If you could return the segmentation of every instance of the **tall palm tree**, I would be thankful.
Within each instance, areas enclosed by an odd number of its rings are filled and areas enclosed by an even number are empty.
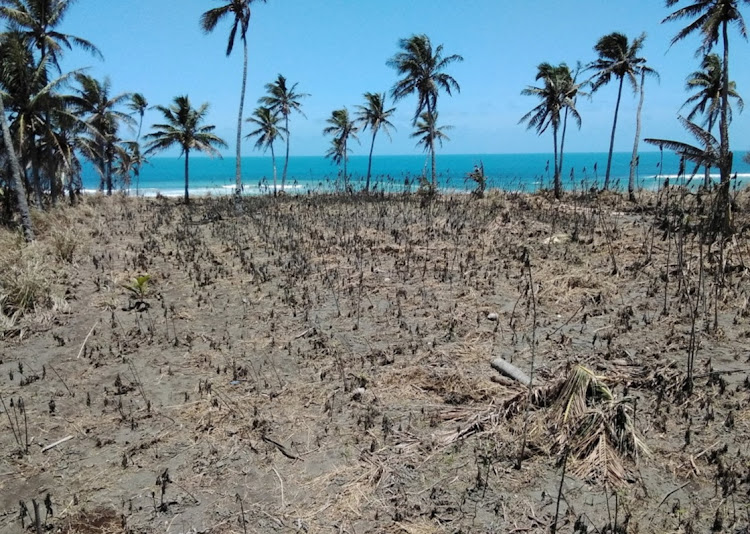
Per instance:
[[[237,124],[236,147],[236,163],[235,167],[236,179],[235,197],[239,199],[242,191],[241,158],[242,127],[247,79],[248,60],[247,34],[251,16],[251,4],[261,1],[265,3],[266,0],[230,0],[225,4],[202,13],[200,20],[201,27],[205,33],[210,33],[215,29],[219,22],[227,18],[231,18],[231,27],[227,43],[226,56],[231,56],[238,32],[243,46],[243,71],[239,109]]]
[[[75,77],[79,87],[75,88],[76,94],[73,101],[79,114],[84,115],[92,133],[92,150],[95,154],[93,162],[100,176],[100,191],[106,186],[107,195],[111,195],[113,187],[113,169],[120,148],[117,144],[120,140],[117,135],[121,123],[134,127],[135,121],[131,116],[118,108],[131,99],[131,93],[122,93],[111,96],[111,83],[108,77],[102,82],[87,74],[77,73]]]
[[[438,111],[429,112],[425,111],[420,116],[415,125],[416,129],[411,135],[412,138],[417,138],[417,146],[422,146],[426,152],[430,154],[431,160],[431,167],[434,172],[435,166],[435,147],[436,143],[442,147],[443,141],[450,141],[450,139],[445,133],[446,130],[452,129],[452,126],[438,126]],[[435,189],[435,177],[433,176],[430,185],[433,192]]]
[[[417,93],[418,101],[412,124],[416,126],[423,112],[434,118],[434,114],[437,110],[437,101],[440,90],[445,91],[450,96],[454,90],[460,93],[460,86],[455,79],[443,71],[451,64],[463,61],[463,57],[456,54],[444,56],[442,43],[433,50],[430,40],[426,35],[422,34],[399,40],[400,51],[387,61],[387,65],[395,69],[402,78],[398,80],[391,90],[391,94],[395,101],[402,99],[411,94]],[[429,150],[432,154],[433,166],[431,170],[432,186],[436,188],[435,147],[431,146]],[[432,141],[438,139],[432,134]]]
[[[686,83],[686,91],[695,91],[685,102],[683,106],[691,107],[686,118],[690,121],[694,120],[697,115],[703,115],[704,119],[702,123],[709,132],[713,133],[714,127],[720,119],[721,111],[723,74],[722,61],[718,55],[713,53],[705,55],[701,63],[701,70],[695,71],[688,76]],[[741,112],[744,107],[744,102],[737,91],[735,82],[729,82],[728,96],[735,99],[738,108]],[[710,167],[707,166],[704,183],[706,187],[710,187]],[[732,110],[731,105],[728,109],[728,121],[732,121]]]
[[[724,213],[723,224],[725,232],[730,231],[731,219],[729,196],[729,189],[732,167],[732,154],[730,150],[729,129],[729,90],[730,86],[729,65],[729,53],[730,49],[728,29],[731,22],[737,26],[742,36],[746,38],[747,32],[744,20],[740,11],[740,4],[750,4],[750,0],[693,0],[694,3],[676,10],[661,22],[667,22],[684,19],[691,19],[690,23],[678,32],[672,40],[672,45],[693,33],[700,33],[702,38],[699,52],[705,55],[721,40],[723,49],[720,122],[720,154],[719,165],[721,184],[721,209]],[[679,3],[679,0],[666,0],[666,7],[672,7]]]
[[[130,110],[139,117],[138,131],[137,134],[136,141],[140,141],[143,120],[145,112],[149,105],[147,100],[143,94],[139,93],[133,93],[130,98],[130,101],[127,105]]]
[[[563,143],[558,144],[558,134],[561,124],[561,113],[565,112],[565,124],[569,112],[580,128],[581,122],[581,117],[575,106],[575,99],[580,87],[575,81],[568,66],[564,63],[554,66],[548,63],[542,63],[537,68],[536,81],[543,81],[542,87],[529,86],[524,89],[521,94],[527,96],[534,96],[542,100],[539,104],[521,118],[519,122],[526,122],[529,129],[534,128],[540,136],[551,126],[553,135],[554,157],[554,190],[556,198],[561,198],[562,194],[561,167],[562,156],[560,147]]]
[[[629,168],[628,189],[628,194],[630,202],[636,202],[635,193],[635,177],[639,159],[638,150],[641,132],[641,122],[643,105],[645,100],[645,80],[647,75],[651,75],[659,79],[659,74],[654,70],[643,65],[640,69],[639,100],[636,113],[636,125],[633,149]]]
[[[618,81],[618,94],[615,109],[606,170],[605,174],[604,189],[608,189],[610,181],[612,157],[619,110],[624,82],[626,77],[635,92],[638,87],[638,77],[643,69],[653,71],[646,64],[646,59],[638,56],[642,48],[646,37],[645,32],[630,43],[627,36],[617,31],[606,35],[599,39],[594,48],[600,57],[588,65],[588,69],[595,71],[592,86],[592,93],[608,83],[614,78]]]
[[[213,133],[215,126],[203,124],[209,109],[209,103],[204,103],[197,109],[193,108],[187,95],[175,97],[170,107],[159,106],[155,108],[163,115],[165,123],[152,125],[152,132],[143,137],[148,140],[145,155],[151,154],[165,150],[174,146],[179,146],[181,150],[180,155],[185,154],[185,165],[184,169],[185,181],[185,190],[184,195],[185,203],[189,204],[189,157],[191,150],[197,150],[213,156],[221,156],[216,147],[227,147],[225,141]]]
[[[2,137],[10,162],[12,178],[11,179],[12,189],[15,194],[25,238],[28,242],[34,240],[34,232],[25,190],[21,176],[21,170],[19,162],[15,152],[2,98],[2,92],[0,92],[0,125],[2,129]]]
[[[255,148],[265,151],[270,149],[272,159],[273,181],[273,191],[275,197],[277,193],[277,174],[274,147],[274,142],[278,139],[283,139],[287,135],[287,131],[285,127],[281,125],[281,117],[273,112],[269,107],[258,107],[250,118],[246,120],[258,127],[248,134],[245,138],[256,138]],[[282,183],[282,192],[283,190],[283,181]]]
[[[372,93],[368,92],[364,94],[366,105],[357,105],[357,116],[356,120],[361,126],[363,132],[369,128],[372,132],[371,146],[369,151],[368,168],[365,189],[365,191],[369,191],[370,187],[373,150],[377,133],[382,129],[391,140],[389,128],[396,128],[389,120],[395,112],[395,108],[386,109],[385,101],[386,97],[385,93]]]
[[[326,122],[329,125],[323,131],[324,135],[333,135],[332,147],[327,154],[337,164],[343,163],[344,188],[348,191],[349,187],[347,167],[349,148],[348,149],[350,139],[358,140],[357,134],[358,128],[355,122],[351,119],[347,107],[340,109],[334,110]]]
[[[283,116],[285,122],[284,127],[286,139],[286,149],[284,167],[282,175],[281,190],[283,191],[286,183],[288,167],[290,142],[289,123],[289,117],[293,111],[299,113],[306,118],[305,114],[301,110],[301,104],[300,99],[310,96],[309,94],[296,92],[297,83],[292,84],[290,88],[285,77],[279,74],[276,80],[272,83],[266,84],[265,88],[268,94],[260,98],[259,102],[270,109],[273,114]]]

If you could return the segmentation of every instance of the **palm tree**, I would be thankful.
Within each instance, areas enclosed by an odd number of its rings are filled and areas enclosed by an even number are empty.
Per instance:
[[[101,54],[97,47],[88,40],[75,36],[59,32],[55,28],[59,26],[74,0],[0,0],[0,18],[5,19],[11,27],[25,34],[33,43],[40,53],[40,61],[48,55],[52,64],[60,71],[59,61],[63,47],[71,50],[74,45],[101,58]]]
[[[119,148],[116,143],[120,140],[117,135],[121,122],[133,127],[135,122],[131,116],[117,108],[131,99],[131,93],[121,93],[111,97],[111,83],[108,77],[102,82],[86,74],[78,73],[74,76],[79,85],[76,89],[77,94],[73,100],[79,114],[86,116],[86,121],[92,131],[91,150],[89,154],[93,153],[93,162],[100,176],[100,190],[107,189],[107,195],[111,195],[113,187],[113,167],[118,155]]]
[[[450,96],[453,90],[460,93],[460,87],[457,81],[451,76],[444,72],[445,68],[453,63],[463,61],[463,57],[455,54],[444,57],[442,44],[433,49],[429,38],[422,34],[399,40],[399,46],[401,50],[388,60],[387,65],[395,69],[402,78],[392,87],[391,94],[395,101],[402,99],[413,93],[417,94],[418,102],[413,121],[415,127],[423,112],[434,118],[437,108],[437,101],[440,90],[444,90]],[[436,188],[435,147],[431,146],[429,150],[432,154],[433,166],[431,170],[432,186]],[[436,136],[432,135],[432,141],[436,140]]]
[[[209,103],[203,103],[197,110],[192,107],[187,95],[175,97],[170,107],[159,106],[155,108],[164,116],[165,123],[152,125],[152,132],[143,137],[149,140],[145,151],[146,155],[162,151],[177,145],[185,156],[185,190],[184,195],[185,203],[189,204],[189,156],[191,150],[197,150],[213,156],[221,156],[216,147],[227,147],[225,141],[213,133],[215,126],[202,124],[206,117],[209,107]]]
[[[356,121],[362,125],[362,132],[370,128],[372,132],[372,137],[369,155],[367,176],[366,180],[365,191],[369,191],[371,176],[373,150],[377,133],[381,128],[391,140],[389,128],[396,128],[389,120],[395,111],[395,108],[386,109],[385,102],[386,97],[385,93],[372,93],[368,92],[364,94],[366,105],[357,105],[357,116]]]
[[[284,127],[286,139],[286,148],[284,168],[282,176],[281,189],[283,192],[287,177],[290,141],[289,126],[289,117],[292,111],[296,111],[306,118],[301,109],[300,99],[310,96],[309,94],[296,92],[297,82],[288,87],[286,78],[280,74],[273,83],[266,84],[265,89],[269,94],[260,98],[259,102],[270,109],[273,114],[279,115],[284,117],[285,123]]]
[[[692,122],[698,114],[704,116],[703,126],[712,134],[715,125],[720,118],[721,110],[721,97],[723,78],[723,71],[721,59],[717,54],[707,54],[702,60],[701,69],[690,74],[687,79],[686,86],[686,91],[696,91],[684,102],[683,107],[692,106],[686,118]],[[745,104],[737,92],[735,82],[729,82],[728,96],[736,99],[737,106],[741,112]],[[709,188],[710,182],[710,167],[706,167],[704,185]],[[732,110],[730,105],[728,112],[728,121],[732,121]]]
[[[143,94],[139,93],[133,93],[128,104],[128,108],[135,114],[139,115],[139,120],[138,131],[136,141],[140,140],[141,133],[143,120],[145,112],[148,107],[148,102]]]
[[[627,36],[621,33],[615,32],[606,35],[599,39],[594,48],[600,57],[588,65],[588,69],[595,71],[592,87],[592,93],[610,82],[613,77],[619,80],[618,93],[615,109],[603,189],[607,190],[610,184],[611,167],[615,136],[624,80],[628,79],[634,91],[637,91],[638,85],[637,78],[643,69],[653,71],[646,64],[646,59],[638,56],[642,48],[646,37],[645,32],[629,43]]]
[[[711,133],[685,118],[680,116],[678,119],[686,130],[694,137],[699,140],[702,146],[698,147],[684,142],[673,140],[653,138],[647,138],[643,140],[650,144],[657,146],[662,150],[664,148],[670,149],[680,156],[681,162],[690,161],[695,164],[695,173],[702,166],[710,167],[718,165],[720,157],[720,144]]]
[[[636,113],[636,125],[633,149],[629,170],[628,187],[628,194],[630,202],[636,202],[635,193],[635,177],[639,159],[638,152],[641,130],[641,123],[642,111],[645,98],[645,80],[647,75],[655,76],[659,80],[659,74],[654,70],[643,65],[640,71],[641,77],[639,87],[639,101]]]
[[[357,133],[358,129],[355,122],[351,120],[347,107],[340,109],[334,110],[325,123],[330,124],[323,131],[324,135],[332,135],[334,138],[332,142],[332,147],[326,155],[331,158],[337,164],[343,163],[344,188],[348,191],[349,189],[347,166],[349,149],[348,144],[350,138],[358,141]]]
[[[248,60],[247,34],[251,16],[251,4],[260,1],[264,2],[267,0],[230,0],[226,4],[212,9],[203,13],[200,19],[200,26],[206,34],[212,32],[220,21],[228,17],[232,19],[231,27],[227,43],[226,56],[230,56],[233,50],[238,31],[243,47],[243,72],[237,126],[236,147],[236,183],[235,196],[238,200],[242,191],[241,158],[242,126],[247,79]]]
[[[536,81],[541,80],[545,83],[541,87],[529,86],[523,90],[521,94],[527,96],[534,96],[540,99],[540,103],[520,119],[519,123],[526,122],[529,129],[534,128],[540,136],[548,127],[552,127],[554,151],[554,187],[555,197],[559,199],[562,195],[561,171],[562,165],[562,143],[558,144],[558,134],[561,123],[561,112],[566,112],[563,121],[563,137],[567,120],[568,113],[572,116],[580,128],[581,118],[575,106],[575,101],[580,85],[575,83],[569,68],[565,63],[555,66],[543,62],[537,68]]]
[[[741,4],[750,4],[750,0],[694,0],[694,3],[676,10],[661,22],[666,22],[684,19],[694,19],[672,39],[672,45],[693,33],[700,33],[702,37],[699,52],[705,55],[710,52],[721,38],[723,48],[720,121],[720,154],[719,165],[721,185],[721,209],[724,213],[723,224],[725,233],[730,230],[731,220],[729,197],[729,188],[732,166],[732,155],[730,151],[729,132],[729,91],[730,87],[729,64],[729,42],[728,29],[730,22],[737,25],[743,38],[747,35],[745,23],[739,8]],[[666,7],[674,7],[680,0],[666,0]]]
[[[452,126],[438,126],[438,111],[428,112],[424,111],[420,116],[415,125],[416,129],[411,135],[412,138],[418,138],[417,146],[422,146],[426,152],[430,154],[431,160],[431,166],[434,174],[435,164],[435,144],[437,143],[442,147],[443,141],[450,141],[449,137],[445,134],[445,130],[452,129]],[[430,185],[431,191],[435,192],[435,176],[433,175]]]
[[[2,137],[10,162],[12,178],[11,177],[12,188],[15,194],[25,238],[28,242],[34,240],[34,232],[25,190],[21,176],[21,170],[19,162],[15,152],[2,98],[2,92],[0,92],[0,125],[2,129]]]
[[[285,127],[280,125],[281,117],[273,112],[269,107],[258,107],[247,121],[258,127],[250,133],[245,138],[256,138],[255,148],[265,151],[270,149],[272,158],[273,180],[273,191],[275,197],[277,193],[277,176],[274,147],[274,142],[280,138],[283,140],[287,132]],[[282,183],[282,192],[283,190],[283,181]]]

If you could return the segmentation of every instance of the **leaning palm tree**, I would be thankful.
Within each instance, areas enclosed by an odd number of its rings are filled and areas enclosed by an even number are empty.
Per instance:
[[[233,50],[238,31],[243,47],[243,71],[237,127],[236,144],[236,163],[235,167],[236,177],[235,198],[239,199],[242,189],[241,158],[242,127],[247,79],[248,60],[247,34],[251,16],[251,6],[254,2],[267,0],[229,0],[226,4],[204,12],[200,19],[200,26],[206,34],[212,32],[220,21],[228,17],[232,19],[230,32],[227,44],[226,55],[230,56]]]
[[[273,114],[283,116],[285,122],[284,127],[286,139],[286,149],[284,167],[282,176],[281,189],[283,192],[287,177],[290,141],[289,126],[289,116],[294,110],[306,118],[304,114],[301,110],[301,104],[300,99],[310,96],[308,93],[296,93],[297,83],[292,84],[290,88],[285,77],[279,74],[276,80],[272,83],[266,84],[265,88],[268,94],[260,98],[259,102],[270,109]]]
[[[730,151],[729,130],[729,90],[730,86],[729,65],[729,39],[728,28],[731,23],[736,24],[742,36],[746,38],[747,34],[745,23],[739,8],[741,4],[750,4],[750,0],[694,0],[691,4],[676,10],[661,22],[666,22],[690,18],[690,23],[678,32],[672,40],[672,45],[693,33],[701,34],[701,45],[698,52],[704,55],[710,52],[721,38],[723,51],[722,70],[720,127],[720,158],[718,166],[720,171],[721,189],[721,202],[720,209],[723,213],[723,232],[728,233],[731,229],[731,207],[729,201],[729,189],[732,167],[732,155]],[[666,7],[674,7],[681,0],[666,0]]]
[[[690,111],[686,117],[689,121],[693,121],[697,115],[703,115],[704,119],[702,125],[706,127],[707,131],[713,133],[714,126],[719,121],[721,112],[723,73],[722,61],[717,54],[707,54],[702,60],[701,69],[690,74],[687,79],[686,86],[686,91],[696,91],[684,102],[683,107],[690,106]],[[735,82],[729,82],[728,96],[735,99],[738,108],[741,112],[745,104],[737,92]],[[706,188],[710,186],[710,167],[706,167],[704,184]],[[732,117],[731,105],[728,110],[728,118],[731,123]]]
[[[395,69],[402,78],[392,87],[391,94],[395,101],[402,99],[411,94],[416,93],[419,101],[412,121],[415,127],[423,112],[433,117],[437,110],[437,101],[440,90],[444,90],[450,96],[453,90],[460,93],[460,87],[457,81],[443,70],[453,63],[463,61],[463,57],[456,54],[444,56],[442,44],[433,49],[430,39],[425,35],[414,35],[407,39],[400,39],[399,44],[400,51],[387,61],[387,65]],[[432,186],[436,188],[435,147],[431,146],[429,150],[432,154],[433,166],[431,170]]]
[[[364,132],[368,127],[372,132],[371,146],[369,153],[367,177],[366,179],[365,192],[369,191],[371,178],[372,158],[375,141],[377,133],[382,129],[391,140],[389,128],[395,128],[393,124],[389,120],[395,112],[395,108],[386,109],[385,102],[386,97],[385,93],[372,93],[368,92],[364,94],[366,105],[358,105],[357,117],[356,119]]]
[[[283,140],[287,133],[286,128],[281,125],[281,117],[277,115],[268,107],[259,107],[254,112],[252,116],[246,120],[258,127],[251,132],[247,134],[246,138],[256,138],[255,148],[265,151],[270,149],[272,159],[273,181],[273,193],[275,197],[277,193],[277,174],[274,147],[274,143],[278,138]]]
[[[615,32],[606,35],[599,39],[594,48],[600,57],[588,65],[588,69],[595,71],[592,83],[592,93],[609,83],[613,78],[618,80],[618,91],[610,140],[604,185],[604,189],[608,189],[610,182],[612,157],[619,110],[624,82],[627,78],[635,92],[638,87],[638,77],[643,69],[652,70],[646,64],[646,59],[638,56],[642,48],[646,37],[645,32],[630,43],[627,36],[621,33]]]
[[[562,122],[566,123],[569,113],[580,127],[581,123],[581,117],[575,106],[575,99],[580,87],[575,81],[568,66],[564,63],[554,67],[548,63],[543,63],[538,66],[536,79],[544,82],[541,87],[529,86],[522,91],[521,95],[537,97],[542,101],[518,121],[526,122],[529,129],[534,128],[540,136],[551,126],[553,136],[554,158],[554,189],[555,197],[559,199],[562,195],[561,170],[562,143],[558,144],[558,133]],[[564,118],[561,122],[561,114],[565,112]]]
[[[357,133],[359,129],[354,121],[350,117],[348,110],[345,106],[343,109],[334,110],[326,122],[329,125],[323,131],[324,135],[332,135],[334,139],[332,143],[332,147],[327,155],[333,159],[334,163],[339,164],[343,163],[343,169],[344,187],[348,192],[349,186],[347,168],[349,148],[348,149],[350,139],[358,140]]]
[[[20,165],[14,149],[12,138],[8,124],[1,92],[0,93],[0,125],[2,129],[2,137],[8,157],[10,161],[12,178],[11,179],[12,189],[15,195],[21,220],[25,238],[28,242],[34,240],[34,232],[25,190],[23,183]]]
[[[151,127],[154,131],[143,137],[148,140],[145,153],[147,155],[168,149],[176,145],[181,149],[180,155],[185,154],[185,190],[184,195],[185,203],[189,204],[189,157],[191,150],[197,150],[213,156],[221,156],[216,147],[227,147],[225,141],[213,133],[215,126],[203,124],[209,109],[209,103],[204,103],[197,109],[193,108],[187,95],[175,97],[172,105],[168,107],[160,106],[154,108],[164,116],[165,123],[155,124]]]
[[[446,130],[452,129],[452,126],[438,126],[438,111],[430,112],[425,111],[420,116],[415,126],[416,130],[410,136],[417,139],[417,146],[422,146],[426,152],[430,154],[431,160],[431,167],[434,172],[435,166],[435,145],[438,144],[442,147],[443,141],[450,141],[450,139],[445,133]],[[430,185],[431,192],[435,192],[435,177],[433,176]]]

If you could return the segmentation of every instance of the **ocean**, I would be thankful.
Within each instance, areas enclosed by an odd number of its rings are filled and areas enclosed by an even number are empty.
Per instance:
[[[437,155],[438,185],[443,191],[470,191],[475,185],[465,177],[476,165],[483,164],[488,187],[519,191],[533,191],[552,185],[553,155],[541,154]],[[376,191],[397,192],[417,189],[421,175],[429,176],[429,158],[422,155],[373,156],[372,186]],[[129,193],[146,196],[181,196],[184,192],[184,159],[178,158],[154,157],[142,168],[139,181],[130,183]],[[339,169],[324,157],[308,156],[290,156],[286,192],[301,193],[336,190],[342,186],[338,176]],[[235,182],[234,158],[215,159],[204,157],[190,156],[190,192],[193,196],[232,194]],[[563,188],[570,190],[580,190],[603,184],[607,160],[607,153],[565,153],[563,165]],[[655,189],[666,177],[677,178],[680,165],[679,159],[674,153],[644,152],[640,154],[637,176],[637,187]],[[265,194],[273,191],[271,157],[252,157],[242,158],[244,194]],[[631,154],[623,152],[613,154],[611,181],[614,188],[623,189],[627,187]],[[356,189],[364,187],[368,160],[367,156],[351,156],[348,165],[351,185]],[[735,153],[735,170],[739,187],[750,184],[750,166],[742,160],[743,153]],[[98,188],[99,178],[91,165],[86,164],[83,171],[83,183],[86,190],[92,191]],[[284,159],[277,158],[278,184],[280,188]],[[692,180],[695,184],[703,179],[702,168]],[[687,179],[691,177],[695,165],[687,163]],[[717,170],[711,173],[718,180]]]

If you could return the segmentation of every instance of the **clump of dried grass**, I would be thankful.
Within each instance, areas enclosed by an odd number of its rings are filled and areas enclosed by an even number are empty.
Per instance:
[[[51,272],[38,246],[33,244],[25,247],[21,246],[2,249],[0,253],[0,312],[7,316],[16,317],[34,309],[38,306],[50,304],[50,286]]]

